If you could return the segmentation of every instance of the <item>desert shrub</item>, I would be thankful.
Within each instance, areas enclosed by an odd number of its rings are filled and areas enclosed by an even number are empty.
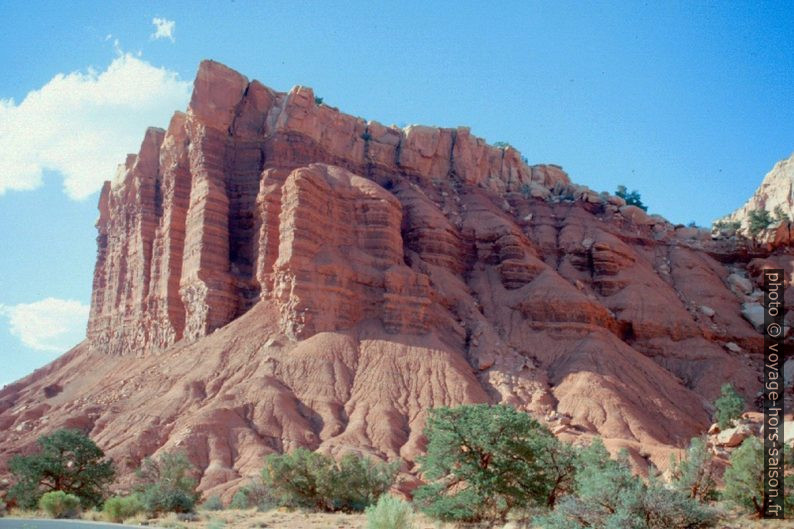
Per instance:
[[[411,505],[407,502],[384,493],[378,500],[377,503],[366,508],[367,529],[409,529],[413,527],[413,511]]]
[[[51,518],[74,518],[79,514],[80,506],[80,498],[73,494],[70,494],[60,490],[44,493],[39,500],[39,507],[48,514]]]
[[[712,455],[703,439],[699,438],[693,438],[684,457],[677,460],[672,457],[670,465],[671,473],[671,483],[675,489],[685,494],[689,497],[701,501],[707,501],[716,499],[715,467]]]
[[[9,491],[9,497],[21,508],[30,509],[36,507],[43,493],[51,491],[60,491],[77,496],[84,507],[96,506],[101,504],[106,494],[107,487],[113,480],[115,473],[112,462],[104,457],[104,453],[94,442],[78,430],[61,429],[49,435],[38,438],[39,452],[28,456],[14,456],[9,461],[9,470],[13,473],[16,482]]]
[[[146,458],[137,472],[139,483],[138,487],[145,510],[150,513],[172,512],[179,513],[192,512],[199,495],[196,491],[197,481],[192,475],[194,469],[184,453],[178,452],[164,453],[158,459]]]
[[[430,411],[424,434],[428,438],[427,455],[420,458],[421,470],[428,483],[415,491],[414,499],[421,510],[432,517],[447,521],[503,520],[511,508],[553,505],[559,495],[572,486],[574,470],[572,449],[558,440],[544,427],[528,415],[508,406],[500,405],[475,404],[449,408],[437,408]]]
[[[322,105],[324,100],[322,99],[324,98],[315,96],[314,99],[315,104],[319,106],[320,105]]]
[[[135,516],[144,510],[144,506],[140,498],[136,493],[128,496],[115,496],[106,500],[103,506],[103,512],[107,520],[116,523],[120,523],[127,519]]]
[[[773,223],[773,218],[767,210],[763,209],[757,209],[749,212],[748,217],[748,230],[753,237],[759,234],[763,230]]]
[[[579,453],[574,492],[561,499],[553,512],[536,518],[535,523],[543,529],[607,529],[620,528],[643,529],[698,529],[712,526],[717,520],[713,511],[679,491],[665,487],[658,479],[653,477],[646,483],[640,478],[632,474],[625,451],[617,460],[611,459],[601,440],[597,440]]]
[[[741,221],[731,221],[723,220],[721,221],[717,221],[712,224],[712,229],[719,232],[725,232],[729,234],[733,234],[741,228]]]
[[[721,429],[729,428],[736,419],[740,417],[744,409],[744,399],[734,388],[729,382],[721,387],[721,396],[714,402],[715,412],[715,419]]]
[[[229,506],[231,509],[246,509],[255,507],[260,511],[266,511],[278,506],[272,495],[260,478],[255,478],[248,484],[242,487],[235,493]]]
[[[266,464],[262,474],[264,484],[270,491],[276,503],[283,506],[330,512],[337,511],[360,511],[372,503],[391,486],[396,476],[397,464],[374,463],[368,459],[350,454],[344,455],[338,463],[327,456],[300,448],[291,453],[285,454],[272,454],[266,458]]]
[[[209,511],[216,511],[223,510],[224,506],[222,501],[220,497],[214,494],[201,504],[201,509]]]
[[[230,509],[236,509],[240,510],[247,509],[251,508],[252,506],[246,493],[242,488],[236,491],[231,500],[229,506]]]
[[[644,211],[647,211],[648,208],[642,202],[640,193],[636,190],[628,191],[625,185],[619,185],[616,190],[615,195],[625,200],[627,205],[632,205],[638,207]]]
[[[4,498],[0,498],[0,517],[5,515],[7,510],[7,505],[3,499]]]
[[[502,141],[498,141],[493,144],[494,147],[501,149],[506,149],[512,147],[508,142]]]

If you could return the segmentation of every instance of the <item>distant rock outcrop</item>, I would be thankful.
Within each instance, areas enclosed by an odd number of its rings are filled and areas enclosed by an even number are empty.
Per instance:
[[[752,401],[760,388],[762,337],[747,318],[749,304],[758,302],[757,268],[768,258],[792,271],[794,256],[779,250],[772,256],[746,241],[712,239],[708,232],[670,224],[614,197],[573,184],[558,165],[527,165],[516,149],[490,146],[464,128],[389,127],[344,114],[317,101],[309,87],[276,92],[213,61],[201,63],[188,112],[175,114],[167,130],[148,129],[138,155],[130,155],[114,183],[105,183],[99,201],[98,250],[87,340],[50,365],[0,391],[0,460],[31,447],[38,435],[62,425],[84,429],[118,462],[126,479],[144,456],[176,448],[184,449],[202,473],[201,490],[226,490],[260,469],[265,454],[301,446],[333,453],[356,450],[382,458],[402,458],[407,472],[423,448],[422,427],[429,407],[474,402],[505,402],[532,413],[569,441],[600,434],[611,448],[627,447],[640,468],[649,461],[665,467],[670,453],[710,426],[710,402],[727,379]]]

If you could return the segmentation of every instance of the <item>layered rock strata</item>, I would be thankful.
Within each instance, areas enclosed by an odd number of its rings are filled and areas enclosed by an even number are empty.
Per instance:
[[[578,443],[600,434],[611,448],[627,447],[640,471],[652,463],[665,467],[669,456],[710,425],[711,401],[728,379],[753,402],[760,388],[762,338],[746,308],[758,301],[758,270],[773,265],[794,271],[794,256],[785,246],[772,251],[743,240],[714,239],[706,231],[674,225],[611,196],[572,183],[558,165],[528,166],[515,149],[490,146],[464,128],[390,127],[349,116],[316,101],[309,87],[278,93],[215,62],[201,63],[188,112],[175,114],[167,130],[147,130],[139,154],[128,157],[115,182],[104,185],[99,202],[98,250],[87,339],[55,363],[0,391],[0,459],[31,448],[37,435],[63,425],[84,429],[117,460],[126,480],[143,457],[165,450],[185,449],[202,474],[201,490],[225,491],[259,471],[265,454],[301,446],[333,453],[355,450],[385,459],[402,458],[409,472],[423,447],[422,429],[428,408],[470,402],[507,402],[542,419],[561,437]]]

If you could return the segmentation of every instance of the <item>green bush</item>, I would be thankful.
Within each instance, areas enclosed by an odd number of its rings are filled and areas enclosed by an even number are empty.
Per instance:
[[[16,482],[9,491],[9,497],[21,508],[30,509],[34,508],[45,491],[59,490],[77,496],[84,507],[99,506],[106,495],[107,486],[113,481],[115,474],[112,461],[104,458],[104,453],[94,442],[78,430],[61,429],[50,435],[37,438],[40,452],[27,456],[14,456],[9,461],[9,469],[14,475]]]
[[[773,223],[773,219],[769,212],[764,209],[757,209],[749,212],[748,219],[748,230],[753,237],[757,236],[759,233]]]
[[[237,509],[242,510],[247,509],[252,507],[251,503],[245,490],[244,491],[242,488],[235,492],[229,505],[229,509]]]
[[[120,523],[129,518],[133,517],[144,510],[144,506],[140,498],[136,493],[128,496],[115,496],[106,500],[103,506],[103,512],[108,520],[115,523]]]
[[[49,492],[42,495],[39,501],[39,507],[47,513],[51,518],[74,518],[78,516],[80,509],[80,498],[75,495],[58,490]]]
[[[509,406],[499,405],[476,404],[449,408],[437,408],[430,411],[424,434],[428,440],[427,455],[420,458],[421,470],[428,483],[415,491],[414,500],[422,511],[431,516],[446,521],[460,521],[503,520],[510,510],[517,507],[553,506],[558,496],[569,490],[573,483],[574,467],[573,451],[527,414],[520,412]]]
[[[194,469],[184,453],[178,452],[162,454],[158,459],[146,458],[137,473],[140,482],[138,487],[145,510],[150,513],[172,512],[179,513],[186,513],[194,510],[198,495],[196,490],[197,480],[191,475]]]
[[[413,526],[413,511],[410,504],[398,498],[385,494],[379,498],[377,503],[366,508],[365,512],[367,520],[367,529],[411,529]]]
[[[701,501],[716,500],[716,485],[714,477],[716,470],[713,458],[704,440],[699,438],[692,438],[685,457],[677,460],[672,457],[670,466],[671,474],[671,483],[675,489],[685,494],[689,497]]]
[[[666,487],[654,476],[646,483],[632,473],[625,452],[616,460],[611,459],[602,442],[598,439],[579,453],[575,487],[573,493],[563,498],[552,513],[535,518],[535,524],[544,529],[611,529],[615,528],[646,529],[698,529],[712,526],[717,520],[714,512],[681,492]]]
[[[395,480],[397,469],[397,464],[374,463],[367,459],[348,453],[338,462],[327,456],[300,448],[289,454],[272,454],[268,456],[262,474],[264,485],[268,488],[277,504],[282,506],[330,512],[339,511],[362,511],[388,489]]]
[[[776,221],[783,222],[790,222],[790,218],[788,214],[784,212],[783,207],[779,205],[774,208],[774,216]]]
[[[733,234],[741,228],[741,221],[717,221],[713,223],[712,228],[714,230],[722,232],[723,231],[729,234]]]
[[[628,191],[625,185],[619,185],[616,190],[615,195],[625,200],[627,205],[632,205],[638,207],[644,211],[647,211],[648,208],[642,202],[640,193],[636,190]]]
[[[7,504],[5,502],[1,497],[0,499],[0,516],[4,516],[6,513],[7,508]]]
[[[215,495],[209,497],[206,501],[201,504],[201,509],[209,511],[216,511],[223,510],[224,506],[222,501],[220,497]]]
[[[721,429],[725,429],[731,426],[735,420],[740,417],[744,409],[744,400],[740,394],[735,390],[731,383],[721,386],[721,396],[714,402],[715,412],[715,419]]]
[[[266,511],[278,507],[277,503],[269,491],[260,478],[255,478],[248,484],[242,487],[235,493],[229,506],[231,509],[246,509],[255,507],[260,511]]]

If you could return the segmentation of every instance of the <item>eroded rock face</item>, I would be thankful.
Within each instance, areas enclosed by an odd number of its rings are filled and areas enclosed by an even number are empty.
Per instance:
[[[99,202],[98,251],[87,340],[49,366],[0,391],[0,459],[31,446],[39,434],[66,424],[84,429],[119,462],[125,480],[145,455],[176,448],[185,449],[202,473],[201,490],[226,491],[259,470],[264,454],[304,446],[336,454],[354,448],[382,458],[404,458],[407,472],[424,446],[421,432],[428,407],[469,402],[506,402],[544,419],[563,438],[573,441],[600,434],[612,448],[628,448],[638,463],[646,456],[664,468],[670,453],[710,426],[710,403],[728,379],[752,401],[760,387],[762,337],[743,316],[743,307],[757,302],[756,276],[771,264],[794,271],[794,257],[778,250],[774,256],[683,230],[614,198],[571,183],[559,166],[527,166],[515,149],[491,147],[464,128],[385,127],[316,103],[309,87],[278,93],[214,62],[203,62],[187,113],[176,113],[167,131],[148,130],[138,155],[129,157],[116,182],[105,184]]]
[[[739,232],[749,236],[748,229],[749,215],[753,210],[765,209],[776,218],[776,212],[781,212],[787,216],[788,221],[776,222],[767,230],[759,234],[756,238],[775,247],[791,245],[793,241],[791,235],[792,225],[791,221],[794,220],[794,153],[789,158],[779,161],[763,179],[761,184],[752,196],[742,207],[720,220],[725,221],[738,221],[741,225]]]

